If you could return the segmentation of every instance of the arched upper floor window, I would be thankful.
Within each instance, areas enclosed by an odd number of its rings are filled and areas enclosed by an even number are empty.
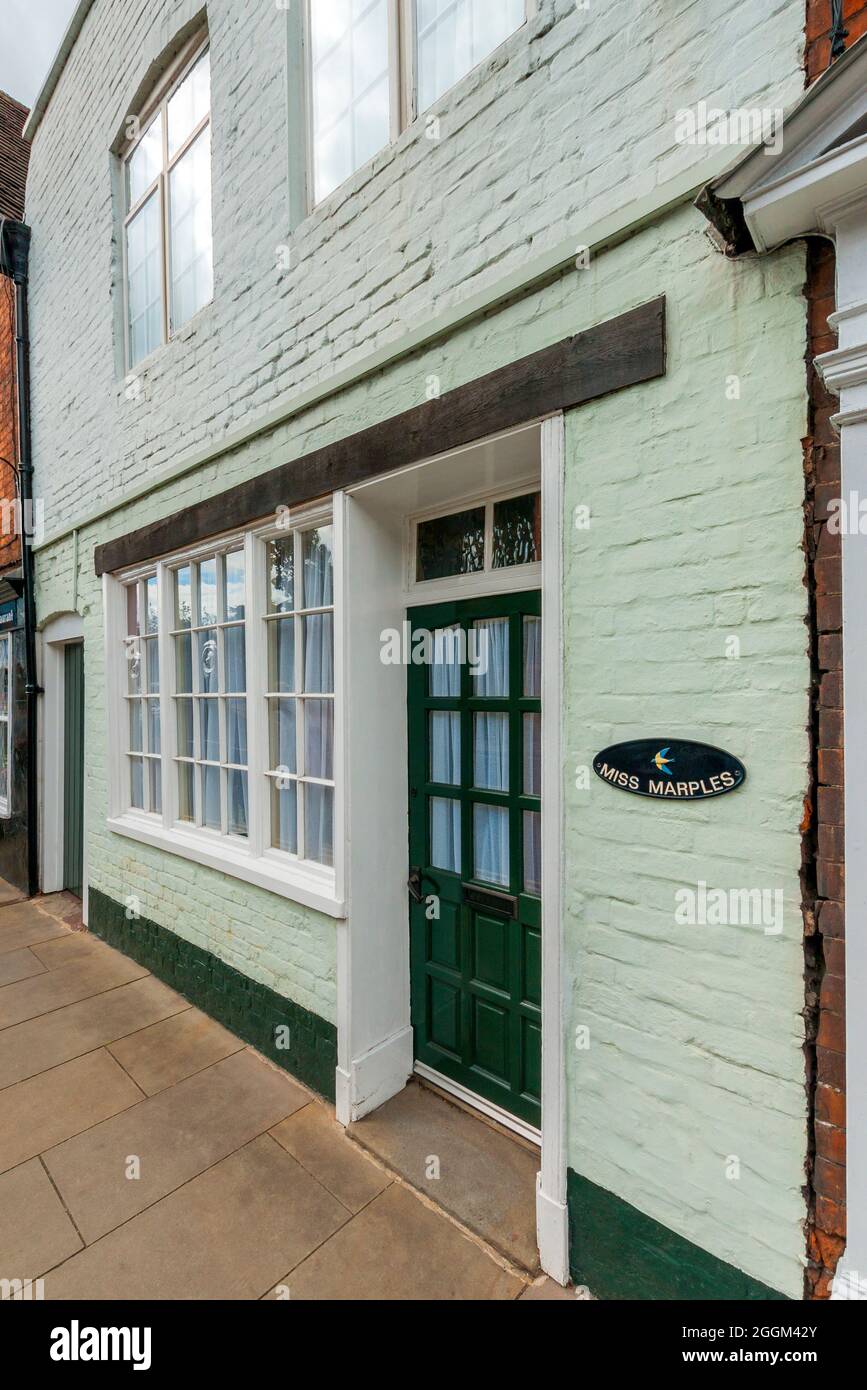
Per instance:
[[[210,59],[207,37],[200,34],[177,58],[140,116],[129,117],[129,141],[123,153],[125,207],[124,238],[126,363],[130,370],[164,343],[213,297],[210,118]]]

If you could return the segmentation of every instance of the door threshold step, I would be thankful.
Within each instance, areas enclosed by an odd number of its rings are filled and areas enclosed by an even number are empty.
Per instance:
[[[346,1134],[394,1173],[521,1272],[534,1278],[541,1273],[536,1237],[535,1194],[539,1155],[532,1145],[430,1085],[413,1078],[405,1089],[371,1114],[347,1127]]]

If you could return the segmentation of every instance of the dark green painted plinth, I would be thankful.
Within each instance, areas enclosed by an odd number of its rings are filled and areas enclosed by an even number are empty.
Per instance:
[[[752,1300],[788,1301],[785,1295],[761,1283],[658,1223],[610,1192],[569,1169],[568,1176],[568,1203],[571,1277],[576,1285],[584,1285],[598,1298],[616,1300]]]
[[[94,888],[88,890],[88,923],[90,931],[142,965],[198,1007],[317,1092],[330,1099],[334,1099],[337,1040],[335,1026],[221,961],[214,955],[190,943],[160,925],[141,917],[128,921],[124,907]],[[277,1048],[276,1041],[280,1027],[289,1028],[289,1048]]]

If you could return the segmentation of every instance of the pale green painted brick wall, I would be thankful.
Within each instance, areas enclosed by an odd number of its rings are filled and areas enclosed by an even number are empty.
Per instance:
[[[802,581],[800,436],[805,432],[803,252],[795,247],[767,261],[726,262],[710,245],[700,215],[684,207],[578,271],[287,423],[267,437],[167,486],[81,533],[77,577],[68,540],[38,554],[39,620],[78,606],[86,630],[89,882],[114,897],[136,894],[143,913],[322,1016],[335,1019],[335,926],[322,916],[107,832],[101,587],[93,574],[93,546],[420,402],[432,371],[447,390],[665,292],[669,307],[669,368],[667,378],[571,413],[567,426],[565,710],[567,1030],[589,1024],[594,1045],[588,1054],[569,1049],[569,1166],[764,1282],[798,1296],[804,1208],[799,1192],[806,1141],[801,1019],[803,993],[798,890],[798,823],[806,780],[807,642]],[[576,792],[573,769],[609,741],[653,730],[707,738],[745,757],[750,777],[744,791],[703,806],[656,808],[602,786]],[[673,921],[675,888],[703,878],[714,886],[782,886],[788,918],[783,938],[765,938],[758,929],[677,928]],[[568,522],[577,503],[589,503],[595,518],[589,533],[572,533]],[[730,633],[742,639],[742,660],[726,662],[722,643]],[[742,1179],[728,1183],[723,1164],[730,1153],[741,1157]],[[741,401],[726,401],[726,379],[741,375]]]
[[[566,513],[590,506],[590,530],[567,530],[565,554],[566,935],[569,1038],[568,1130],[571,1167],[707,1250],[784,1293],[801,1298],[806,1136],[802,1010],[804,1006],[799,830],[808,772],[806,591],[803,586],[801,437],[806,433],[804,251],[795,246],[766,261],[727,262],[712,249],[691,212],[682,212],[599,261],[590,292],[599,318],[627,300],[667,292],[669,370],[666,379],[570,413],[567,430]],[[578,790],[575,771],[613,741],[656,734],[709,741],[743,758],[749,779],[738,793],[695,805],[665,806],[610,789],[591,773],[588,789]],[[713,887],[783,889],[784,933],[767,937],[760,926],[680,926],[675,923],[675,891],[703,880]],[[726,659],[726,638],[740,638],[741,659]],[[726,398],[727,378],[740,377],[740,400]],[[577,1027],[589,1027],[589,1049],[575,1048]],[[740,1160],[740,1179],[726,1178],[729,1156]]]

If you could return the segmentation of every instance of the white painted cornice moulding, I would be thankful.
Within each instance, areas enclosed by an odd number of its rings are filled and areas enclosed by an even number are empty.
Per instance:
[[[834,349],[815,358],[815,364],[827,388],[838,396],[844,390],[867,385],[867,342],[856,345]]]

